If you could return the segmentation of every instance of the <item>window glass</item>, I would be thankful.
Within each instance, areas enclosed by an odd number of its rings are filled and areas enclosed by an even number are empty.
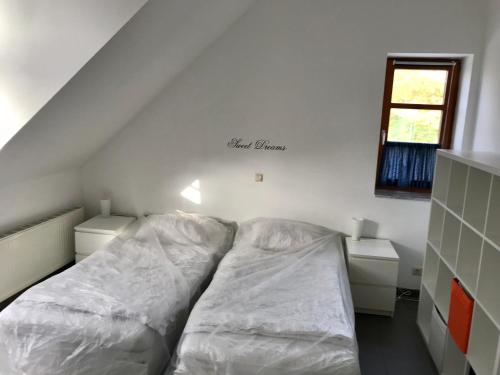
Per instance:
[[[390,113],[387,140],[393,142],[429,143],[434,144],[439,143],[442,114],[442,110],[427,110],[411,109],[391,108]]]
[[[444,102],[448,72],[445,70],[438,70],[432,69],[428,70],[418,69],[402,69],[398,68],[394,70],[394,78],[391,102],[405,104],[421,104],[442,105]]]

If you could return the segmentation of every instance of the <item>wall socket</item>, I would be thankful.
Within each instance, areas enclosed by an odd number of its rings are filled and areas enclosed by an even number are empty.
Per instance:
[[[422,276],[422,268],[412,268],[412,275],[415,276]]]
[[[263,174],[261,173],[255,173],[255,182],[263,182]]]

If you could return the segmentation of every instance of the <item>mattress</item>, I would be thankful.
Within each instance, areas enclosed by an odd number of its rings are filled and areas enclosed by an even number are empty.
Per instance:
[[[360,375],[354,323],[354,315],[343,251],[338,233],[311,224],[273,219],[256,219],[240,226],[235,245],[222,261],[209,287],[198,301],[192,311],[168,373],[182,374],[231,375],[261,374],[268,375],[295,374],[321,374]]]
[[[357,351],[347,341],[344,348],[337,344],[304,341],[300,339],[292,339],[280,337],[223,333],[215,335],[204,333],[197,333],[186,335],[180,348],[182,360],[179,364],[176,373],[197,375],[206,374],[227,374],[250,375],[260,374],[269,375],[302,375],[307,374],[330,375],[348,375],[359,374],[356,356],[351,353]],[[169,373],[173,372],[172,368]]]
[[[31,288],[0,313],[0,371],[2,375],[17,374],[56,375],[79,374],[98,374],[145,375],[161,373],[170,358],[170,354],[179,336],[188,314],[190,304],[198,295],[201,285],[211,274],[216,264],[232,240],[231,230],[225,226],[213,227],[200,238],[196,231],[201,229],[197,223],[182,223],[180,231],[176,214],[173,218],[149,218],[132,239],[116,239],[107,248],[98,251],[66,271]],[[208,243],[200,243],[202,237]],[[212,243],[208,239],[220,239]]]
[[[0,358],[0,374],[7,374],[105,374],[142,374],[159,373],[164,366],[169,353],[165,338],[152,329],[132,319],[121,320],[89,314],[70,312],[63,312],[59,309],[48,309],[34,314],[32,309],[25,306],[12,309],[13,315],[2,321],[2,337],[6,339],[3,344],[11,352],[1,351],[7,358]],[[43,315],[43,321],[39,316]]]

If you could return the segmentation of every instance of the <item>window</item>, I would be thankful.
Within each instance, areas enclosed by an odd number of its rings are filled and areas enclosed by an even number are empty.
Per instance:
[[[424,59],[388,58],[387,63],[377,170],[376,195],[400,195],[413,197],[417,196],[428,197],[431,191],[436,151],[439,148],[450,148],[460,70],[460,61],[448,59]]]

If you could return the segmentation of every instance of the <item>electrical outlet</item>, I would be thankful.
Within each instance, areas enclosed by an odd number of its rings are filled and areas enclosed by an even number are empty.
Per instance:
[[[255,176],[255,182],[263,182],[263,174],[261,173],[256,173]]]
[[[415,276],[422,276],[422,268],[413,268],[412,271],[412,275]]]

